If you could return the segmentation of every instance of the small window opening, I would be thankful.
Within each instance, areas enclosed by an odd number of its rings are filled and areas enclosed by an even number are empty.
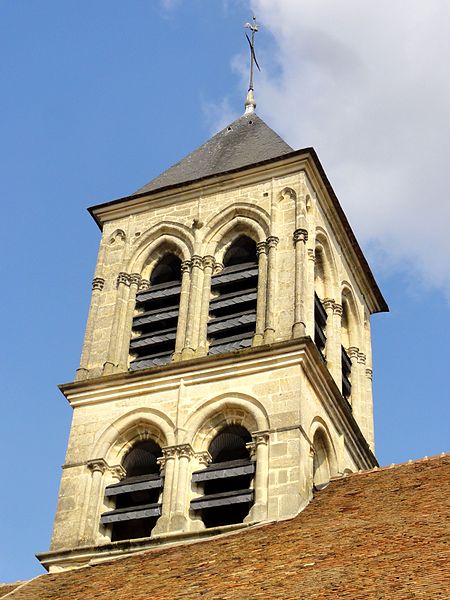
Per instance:
[[[163,483],[157,459],[162,455],[160,446],[153,441],[149,440],[135,445],[126,456],[122,464],[126,472],[126,476],[119,483],[108,486],[105,491],[106,497],[115,503],[115,509],[102,514],[102,524],[112,524],[111,541],[117,541],[151,536],[150,535],[161,512],[160,497]]]
[[[324,353],[326,344],[326,330],[327,314],[319,298],[315,292],[314,312],[314,316],[315,320],[314,325],[314,340],[317,348],[318,348],[321,358],[325,361],[325,357]]]
[[[328,456],[327,447],[322,435],[319,431],[314,437],[313,444],[314,449],[313,468],[313,484],[315,489],[319,490],[326,486],[330,480],[331,473]]]
[[[223,259],[224,269],[212,278],[211,285],[211,295],[208,328],[209,354],[217,354],[251,346],[256,323],[256,306],[258,279],[258,268],[255,242],[247,236],[243,235],[238,237],[228,249]]]
[[[349,309],[346,301],[343,301],[343,309],[341,325],[341,336],[343,345],[341,347],[342,384],[342,394],[347,401],[350,401],[352,387],[351,382],[351,376],[352,362],[346,350],[350,345],[349,316]]]
[[[255,471],[255,462],[251,460],[246,444],[252,440],[248,431],[240,425],[231,425],[222,429],[211,443],[209,449],[212,459],[211,463],[206,469],[193,473],[193,482],[198,484],[204,495],[191,501],[191,508],[195,511],[199,511],[205,526],[209,528],[243,522],[249,511],[254,499],[251,484]]]
[[[132,329],[132,338],[130,344],[130,353],[132,357],[129,370],[135,370],[168,363],[175,349],[175,345],[181,287],[181,260],[173,254],[167,254],[157,263],[151,275],[149,288],[137,294],[136,299],[136,307]]]

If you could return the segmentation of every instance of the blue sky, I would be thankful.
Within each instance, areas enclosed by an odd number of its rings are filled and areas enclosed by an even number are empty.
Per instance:
[[[2,379],[0,439],[3,462],[0,540],[0,581],[27,579],[42,571],[33,553],[48,549],[72,411],[55,385],[71,380],[78,365],[100,232],[85,209],[92,205],[129,194],[207,139],[217,127],[243,112],[247,50],[242,25],[251,15],[251,2],[193,0],[181,2],[88,0],[0,2],[0,77],[1,93],[0,182],[3,211],[2,234],[6,251],[1,266],[2,295],[1,350]],[[343,51],[341,40],[322,34],[308,37],[308,23],[302,20],[303,46],[289,50],[298,38],[289,31],[295,2],[280,0],[280,14],[273,16],[270,2],[253,1],[264,25],[258,38],[263,73],[256,85],[259,114],[295,147],[315,146],[366,253],[392,311],[372,319],[377,456],[382,465],[449,451],[449,367],[448,240],[441,237],[437,248],[431,233],[440,229],[448,199],[446,172],[438,166],[443,150],[431,164],[420,184],[434,193],[422,196],[421,205],[403,181],[411,182],[408,139],[380,115],[391,114],[398,98],[395,93],[385,94],[387,107],[373,82],[389,61],[375,33],[368,39],[379,67],[352,58],[352,48]],[[412,116],[405,126],[425,157],[433,157],[440,139],[429,135],[434,127],[411,106]],[[303,3],[316,33],[318,17],[307,0]],[[342,76],[320,79],[329,61]],[[440,104],[432,106],[436,123],[446,121]],[[431,88],[447,94],[440,86],[436,64]],[[351,99],[338,87],[343,80],[353,91]],[[380,135],[393,141],[388,150],[380,145]],[[378,186],[378,201],[364,191]],[[338,113],[330,120],[326,109],[332,106]],[[373,119],[377,129],[364,129]],[[404,83],[410,90],[414,78]],[[380,154],[370,154],[376,144]]]

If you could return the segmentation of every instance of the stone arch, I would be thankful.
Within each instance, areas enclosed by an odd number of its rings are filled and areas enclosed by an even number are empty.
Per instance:
[[[152,439],[162,447],[175,445],[174,424],[163,412],[148,408],[140,408],[123,415],[105,429],[97,441],[94,454],[95,458],[102,458],[110,465],[121,464],[122,460],[126,454],[137,441]]]
[[[315,256],[316,261],[315,266],[315,287],[317,283],[319,289],[315,291],[321,299],[328,298],[334,299],[336,295],[337,285],[338,280],[337,273],[337,266],[334,254],[326,232],[321,228],[316,228]],[[320,293],[324,294],[321,297]],[[317,282],[316,280],[317,273]]]
[[[116,229],[108,238],[107,245],[113,248],[121,246],[125,243],[126,239],[126,235],[124,231],[121,229]]]
[[[312,422],[309,432],[309,438],[312,442],[314,455],[313,462],[313,482],[315,485],[326,484],[338,471],[338,465],[336,452],[329,429],[326,423],[322,418],[317,416]]]
[[[342,330],[341,332],[342,344],[346,349],[353,347],[360,348],[362,340],[362,324],[357,305],[355,295],[349,283],[344,281],[342,284],[341,293],[342,315]]]
[[[208,222],[205,229],[207,232],[203,244],[203,255],[207,255],[216,256],[219,244],[221,249],[235,237],[240,234],[246,234],[257,243],[265,240],[269,235],[269,228],[270,218],[267,212],[263,208],[246,203],[237,203],[232,206],[222,211]]]
[[[184,225],[173,222],[164,222],[153,227],[142,236],[139,239],[138,245],[128,263],[127,272],[141,274],[148,264],[153,258],[155,252],[159,253],[157,258],[161,257],[165,252],[170,251],[176,254],[182,260],[189,260],[193,253],[194,242],[192,234],[189,228]]]
[[[262,404],[250,395],[238,393],[224,393],[203,403],[187,421],[185,426],[186,434],[185,443],[190,443],[196,451],[205,451],[214,437],[225,425],[239,424],[251,433],[257,431],[269,429],[269,418]]]
[[[295,202],[297,198],[297,195],[295,191],[290,187],[285,187],[277,194],[278,201],[282,201],[286,199],[286,196],[291,200]]]

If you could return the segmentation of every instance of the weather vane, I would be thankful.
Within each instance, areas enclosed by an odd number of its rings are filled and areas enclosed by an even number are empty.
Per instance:
[[[245,23],[244,27],[251,30],[251,40],[247,33],[245,34],[250,47],[251,58],[250,59],[250,70],[249,91],[254,90],[253,83],[254,63],[260,72],[261,71],[255,55],[254,42],[255,33],[259,30],[259,26],[256,22],[256,18],[257,17],[253,16],[252,23]]]

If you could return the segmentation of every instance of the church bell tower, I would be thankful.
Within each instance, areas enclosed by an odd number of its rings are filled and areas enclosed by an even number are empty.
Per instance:
[[[313,148],[294,150],[256,115],[252,88],[247,97],[245,114],[134,194],[89,209],[102,234],[81,361],[74,380],[60,387],[73,409],[73,420],[62,479],[50,551],[38,556],[49,571],[71,568],[157,546],[216,535],[295,516],[332,477],[375,466],[373,422],[370,316],[388,308]]]

